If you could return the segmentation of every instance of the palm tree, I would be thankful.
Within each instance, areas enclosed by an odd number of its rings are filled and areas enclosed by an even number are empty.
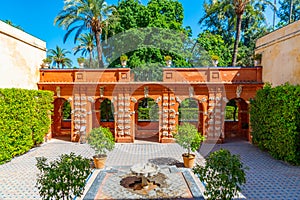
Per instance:
[[[238,47],[241,35],[241,31],[242,19],[243,14],[247,5],[248,3],[249,5],[250,0],[233,0],[234,8],[236,16],[236,32],[234,46],[232,60],[232,66],[235,66],[236,64],[238,51]]]
[[[48,51],[49,57],[50,58],[54,61],[54,65],[55,63],[58,69],[61,65],[61,68],[64,68],[65,66],[70,67],[72,66],[72,62],[71,59],[67,58],[65,55],[71,53],[68,50],[60,48],[59,46],[56,46],[56,49],[51,49]]]
[[[74,42],[75,43],[80,35],[83,31],[89,29],[94,35],[96,42],[98,57],[99,67],[104,67],[102,56],[102,49],[101,44],[100,37],[102,33],[102,29],[105,25],[107,20],[111,15],[115,8],[107,5],[107,3],[103,0],[69,0],[65,2],[64,0],[65,4],[63,9],[54,20],[54,24],[58,24],[59,28],[60,27],[66,28],[67,32],[64,37],[64,42],[72,32],[76,30]]]
[[[200,20],[199,23],[205,22],[209,29],[213,29],[212,33],[216,33],[221,34],[226,42],[230,42],[231,38],[233,37],[233,33],[235,33],[234,40],[234,44],[232,56],[232,66],[235,66],[237,61],[238,49],[239,43],[241,36],[243,16],[245,12],[253,13],[255,16],[247,16],[254,18],[258,17],[261,20],[265,21],[265,18],[263,14],[266,5],[272,6],[270,7],[276,10],[276,8],[270,0],[211,0],[210,3],[205,3],[204,6],[206,13]]]
[[[79,43],[80,44],[73,49],[75,55],[80,51],[82,52],[81,55],[86,57],[87,53],[89,56],[89,66],[91,63],[93,58],[93,54],[95,46],[96,46],[95,43],[94,36],[90,33],[84,33],[86,34],[81,34],[79,38],[77,40]]]
[[[264,10],[265,5],[267,5],[271,7],[271,9],[276,10],[276,5],[273,4],[272,1],[266,0],[233,0],[233,3],[236,16],[236,32],[233,52],[232,61],[232,66],[235,66],[236,64],[238,52],[239,42],[241,37],[242,21],[242,17],[245,11],[247,6],[249,6],[248,10],[255,10],[252,8],[257,7],[258,7],[260,3],[260,13],[256,13],[256,15],[260,15]]]

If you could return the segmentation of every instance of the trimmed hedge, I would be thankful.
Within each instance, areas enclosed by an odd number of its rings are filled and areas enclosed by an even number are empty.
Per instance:
[[[20,89],[10,88],[12,89],[0,89],[0,160],[0,164],[8,161],[15,156],[22,154],[26,152],[35,145],[44,142],[44,137],[48,132],[51,122],[50,116],[53,105],[53,93],[48,91],[43,91]]]
[[[272,88],[269,84],[262,89],[258,91],[255,99],[251,101],[251,110],[250,108],[253,143],[260,148],[269,151],[270,154],[277,159],[283,160],[292,164],[300,165],[300,91],[300,86],[295,86],[288,84]]]

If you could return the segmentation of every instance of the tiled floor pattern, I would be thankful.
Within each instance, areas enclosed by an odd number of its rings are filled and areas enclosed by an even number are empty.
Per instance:
[[[281,161],[276,160],[272,158],[269,154],[260,150],[256,147],[252,145],[247,142],[239,141],[234,141],[226,143],[220,145],[216,145],[213,147],[213,151],[217,150],[221,148],[228,149],[231,153],[235,154],[240,155],[241,159],[245,166],[249,168],[246,172],[247,178],[246,177],[247,182],[242,188],[242,193],[250,200],[300,200],[300,167],[290,165]]]
[[[232,153],[240,155],[243,162],[250,169],[246,171],[247,177],[247,182],[242,188],[242,192],[248,199],[263,200],[287,200],[300,200],[300,167],[292,166],[280,161],[275,160],[266,153],[261,151],[254,146],[246,142],[231,142],[219,145],[202,145],[200,152],[205,156],[211,149],[216,150],[222,148],[229,149]],[[39,147],[34,149],[24,155],[15,158],[10,162],[0,166],[0,199],[8,200],[29,199],[40,199],[35,184],[38,171],[35,166],[36,162],[35,157],[45,156],[51,160],[57,158],[60,154],[74,152],[90,158],[94,153],[87,144],[70,143],[70,142],[55,140],[55,139]],[[181,147],[176,144],[117,144],[115,149],[110,153],[107,162],[107,167],[118,166],[130,166],[136,163],[142,163],[150,160],[155,163],[160,164],[180,164],[181,160],[181,155],[184,151]],[[198,162],[202,161],[198,154]]]
[[[190,173],[190,171],[181,167],[180,171],[178,168],[171,166],[161,166],[160,173],[164,178],[159,178],[155,180],[162,185],[146,192],[139,190],[135,191],[132,189],[127,189],[119,184],[123,178],[134,175],[130,171],[130,167],[121,167],[115,168],[108,170],[102,170],[97,176],[92,185],[89,189],[83,200],[106,199],[154,199],[163,197],[169,199],[173,199],[177,198],[184,199],[190,199],[194,197],[199,197],[196,199],[203,199],[200,191],[199,189],[195,194],[191,192],[188,185],[192,185],[195,181],[187,176],[181,171]],[[142,192],[145,192],[142,196]],[[150,180],[154,178],[149,178]]]

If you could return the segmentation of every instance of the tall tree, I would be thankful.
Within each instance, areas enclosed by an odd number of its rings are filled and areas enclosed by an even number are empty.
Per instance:
[[[74,50],[74,55],[81,51],[81,55],[83,56],[87,56],[88,53],[89,57],[89,66],[92,63],[93,55],[94,50],[96,45],[95,44],[95,40],[93,34],[89,33],[83,33],[85,34],[81,34],[79,38],[77,40],[79,43],[79,45],[75,47],[74,46],[73,52]]]
[[[165,65],[164,56],[169,55],[173,58],[173,63],[176,65],[186,66],[188,64],[179,52],[177,51],[183,49],[183,36],[188,36],[188,31],[183,26],[183,8],[180,2],[176,0],[150,0],[147,5],[140,4],[138,0],[123,0],[116,6],[119,17],[118,24],[111,26],[109,24],[107,33],[109,38],[108,43],[104,45],[104,52],[111,67],[116,66],[121,63],[118,58],[125,52],[129,59],[127,64],[132,68],[145,66],[151,63],[156,63],[161,65]],[[104,39],[104,34],[101,38]],[[154,67],[156,65],[150,65]]]
[[[207,58],[208,63],[203,64],[207,66],[212,66],[211,60],[212,61],[212,56],[217,56],[219,57],[218,64],[220,66],[226,66],[230,65],[231,62],[230,57],[230,49],[227,45],[223,39],[221,35],[211,33],[210,31],[206,31],[204,32],[199,34],[198,36],[197,43],[202,49],[206,51],[208,55],[206,56]],[[201,58],[205,57],[202,52]]]
[[[300,0],[283,0],[279,1],[280,6],[278,10],[277,15],[280,19],[280,21],[278,25],[276,25],[280,27],[292,22],[299,20],[300,20]]]
[[[236,32],[235,39],[233,52],[232,59],[232,66],[236,66],[237,56],[238,52],[238,48],[241,35],[242,19],[242,17],[244,13],[246,6],[249,4],[250,0],[233,0],[235,13],[236,15],[236,29],[235,34]]]
[[[70,52],[65,49],[63,49],[58,46],[57,45],[55,49],[50,49],[48,52],[49,58],[50,58],[55,62],[53,63],[57,65],[56,66],[58,69],[61,65],[61,68],[64,68],[65,66],[70,67],[72,66],[72,62],[71,59],[67,58],[66,55],[70,53]]]
[[[114,7],[108,6],[104,0],[65,0],[63,9],[54,20],[54,24],[58,24],[59,27],[62,27],[68,31],[65,35],[64,40],[65,42],[71,33],[76,30],[74,42],[75,43],[77,39],[84,30],[89,30],[93,33],[96,40],[97,51],[99,64],[100,68],[104,66],[102,56],[102,48],[101,44],[100,37],[102,33],[102,30],[113,11],[115,10]]]
[[[223,38],[226,44],[234,43],[232,55],[232,65],[235,66],[237,62],[239,56],[238,51],[239,46],[245,46],[245,43],[249,43],[249,39],[253,40],[255,38],[247,36],[254,33],[256,37],[262,30],[267,30],[262,26],[266,24],[266,19],[264,13],[265,9],[269,4],[273,9],[274,7],[271,1],[267,0],[210,0],[209,2],[204,4],[205,14],[200,20],[198,24],[204,24],[212,33],[222,35]],[[242,44],[239,44],[241,40]]]

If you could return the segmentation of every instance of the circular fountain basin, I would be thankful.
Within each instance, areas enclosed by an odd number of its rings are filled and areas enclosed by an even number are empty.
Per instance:
[[[159,166],[156,165],[152,163],[144,163],[142,164],[137,164],[132,166],[131,168],[131,172],[139,176],[150,177],[158,174],[159,170],[160,170]]]

